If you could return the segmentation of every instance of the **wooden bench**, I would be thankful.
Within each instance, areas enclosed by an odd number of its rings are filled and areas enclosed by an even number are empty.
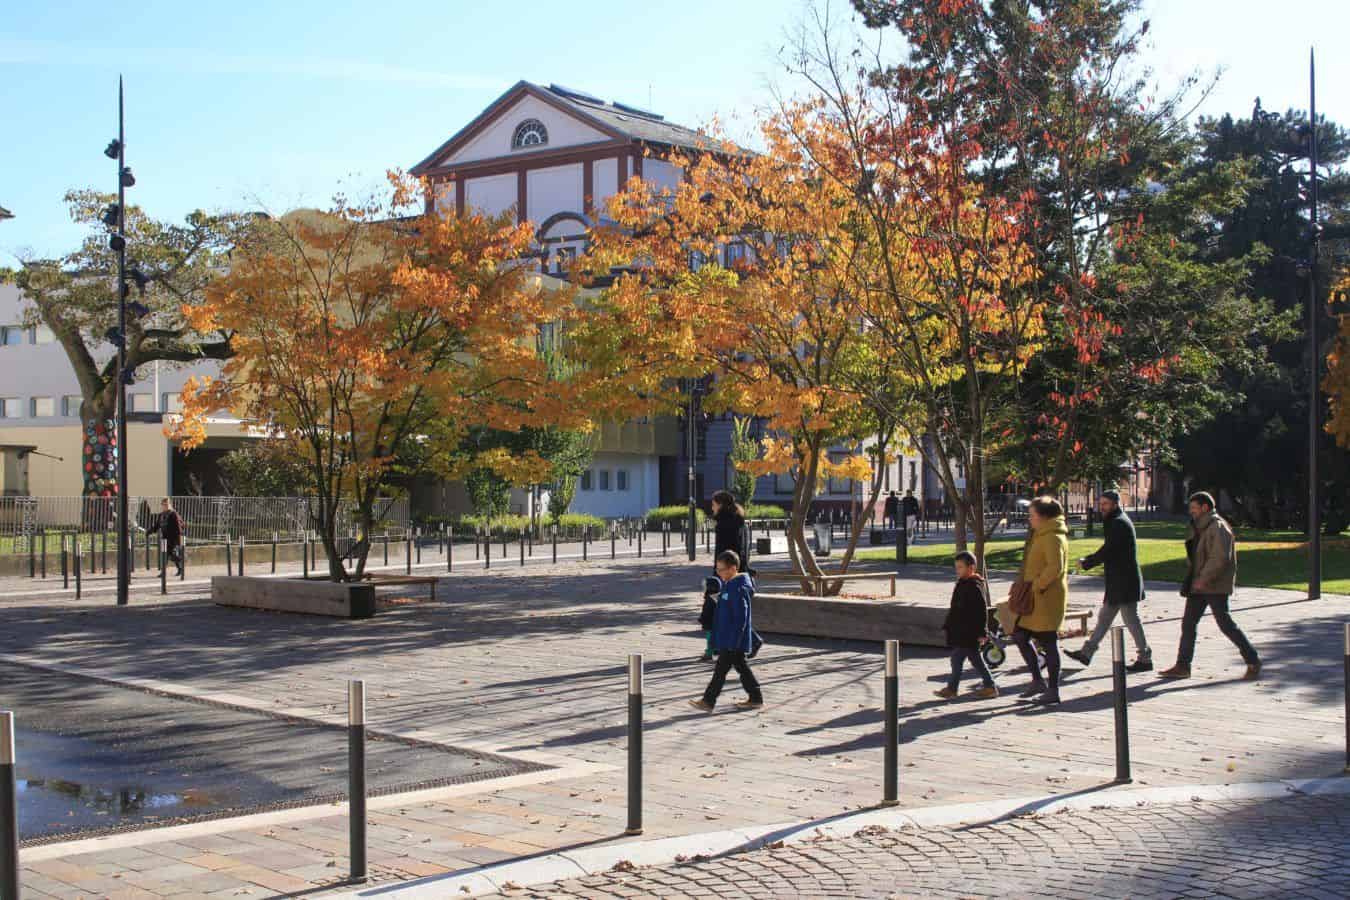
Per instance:
[[[895,598],[897,590],[895,573],[884,572],[863,572],[857,573],[813,575],[805,574],[800,575],[788,573],[774,572],[761,572],[756,576],[756,580],[793,581],[797,582],[806,581],[814,587],[817,596],[823,595],[823,587],[826,582],[841,582],[861,580],[889,580],[890,586],[890,596]]]
[[[1067,608],[1065,614],[1066,627],[1070,620],[1078,620],[1077,630],[1071,630],[1067,627],[1061,629],[1059,636],[1063,638],[1086,636],[1089,632],[1088,621],[1094,614],[1095,610],[1088,608]]]

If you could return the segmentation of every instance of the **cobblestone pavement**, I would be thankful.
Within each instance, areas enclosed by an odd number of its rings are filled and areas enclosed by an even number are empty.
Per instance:
[[[875,643],[773,637],[754,665],[769,702],[761,711],[697,714],[684,702],[702,690],[710,668],[698,661],[697,588],[708,562],[691,563],[670,557],[463,571],[441,580],[433,604],[423,588],[396,591],[411,600],[360,622],[216,607],[191,588],[165,599],[139,592],[129,608],[117,609],[106,594],[76,602],[46,595],[0,602],[0,654],[81,668],[113,679],[150,678],[199,692],[240,696],[279,712],[341,721],[347,678],[367,678],[371,727],[406,734],[432,728],[457,744],[513,756],[538,751],[592,766],[590,774],[510,787],[484,786],[474,794],[371,811],[370,864],[377,881],[444,873],[555,850],[623,840],[625,784],[626,654],[646,654],[646,839],[785,822],[806,822],[873,805],[880,799],[883,749],[881,653]],[[1267,781],[1341,773],[1343,763],[1341,636],[1347,601],[1340,596],[1309,603],[1291,592],[1242,590],[1233,612],[1267,661],[1262,681],[1243,682],[1241,659],[1208,618],[1201,624],[1194,679],[1172,683],[1131,675],[1131,723],[1135,784],[1145,786]],[[1098,789],[1113,778],[1111,676],[1104,657],[1084,671],[1069,663],[1061,707],[1031,710],[1013,698],[1027,675],[1007,666],[998,674],[1006,695],[994,701],[939,702],[932,697],[948,666],[941,650],[906,647],[902,659],[901,805],[909,807]],[[339,881],[347,866],[346,818],[336,814],[278,825],[235,827],[218,833],[24,862],[27,896],[92,897],[114,890],[141,897],[309,891]],[[1159,663],[1171,664],[1182,608],[1171,586],[1152,584],[1142,614]],[[950,573],[911,567],[898,586],[901,596],[946,604]],[[1091,606],[1100,595],[1100,580],[1074,579],[1072,602]]]
[[[612,898],[841,898],[999,897],[1084,898],[1342,898],[1350,896],[1350,870],[1344,859],[1350,848],[1350,807],[1342,796],[1294,798],[1259,802],[1218,802],[1026,816],[989,824],[947,829],[866,829],[847,839],[817,840],[709,859],[608,873],[493,895],[499,900],[529,898],[556,900]]]

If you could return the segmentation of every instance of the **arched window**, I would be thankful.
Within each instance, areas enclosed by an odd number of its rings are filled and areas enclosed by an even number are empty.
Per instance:
[[[543,123],[536,119],[528,119],[519,124],[515,129],[512,140],[512,149],[519,149],[546,145],[548,141],[547,131]]]

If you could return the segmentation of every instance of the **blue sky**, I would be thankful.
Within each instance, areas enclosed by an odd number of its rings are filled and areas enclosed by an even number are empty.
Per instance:
[[[376,183],[386,168],[416,163],[515,81],[558,82],[606,97],[655,108],[673,120],[696,126],[717,115],[735,125],[767,101],[769,85],[779,81],[775,54],[804,7],[795,0],[686,0],[677,6],[596,0],[580,3],[461,0],[380,3],[306,0],[189,4],[159,0],[116,2],[14,3],[0,22],[0,203],[18,217],[0,224],[0,265],[14,264],[17,254],[55,255],[72,247],[82,233],[67,220],[61,196],[69,187],[113,186],[113,168],[100,151],[115,131],[116,76],[123,71],[128,91],[128,160],[138,179],[133,198],[158,217],[177,218],[194,208],[283,208],[324,203],[340,187],[355,193]],[[1350,125],[1350,58],[1339,45],[1350,32],[1350,3],[1328,0],[1147,0],[1153,25],[1147,58],[1165,84],[1192,70],[1227,72],[1200,112],[1247,114],[1257,94],[1269,110],[1305,105],[1309,38],[1319,43],[1319,111]]]

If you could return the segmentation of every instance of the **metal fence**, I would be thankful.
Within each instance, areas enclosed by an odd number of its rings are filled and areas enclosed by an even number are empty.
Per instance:
[[[275,534],[279,540],[301,540],[317,527],[317,500],[300,497],[253,498],[220,496],[185,496],[169,498],[183,521],[185,534],[190,543],[221,543],[244,538],[253,541],[270,540]],[[112,498],[76,497],[0,497],[0,553],[27,553],[37,534],[66,532],[97,533],[116,529],[116,501]],[[377,527],[407,527],[410,520],[408,498],[380,499],[375,504]],[[129,515],[133,527],[147,528],[159,510],[162,497],[131,497]],[[337,534],[346,535],[355,531],[355,504],[343,500],[338,509]]]

